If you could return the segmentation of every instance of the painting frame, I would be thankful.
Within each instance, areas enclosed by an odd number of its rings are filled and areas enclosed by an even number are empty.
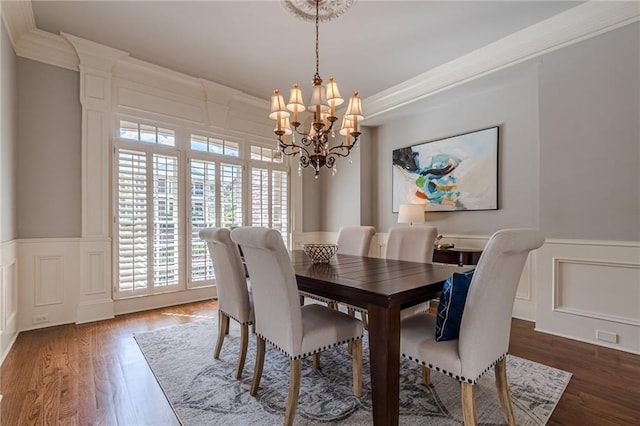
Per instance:
[[[499,209],[499,151],[500,125],[485,128],[392,150],[392,213],[398,213],[400,204],[425,204],[425,212],[454,211],[478,211]]]

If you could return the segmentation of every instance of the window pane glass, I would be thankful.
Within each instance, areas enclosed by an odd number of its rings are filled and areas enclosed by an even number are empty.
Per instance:
[[[269,227],[269,207],[268,203],[269,197],[269,174],[268,169],[252,168],[251,175],[251,225]]]
[[[272,160],[272,150],[268,148],[262,148],[262,160],[264,161],[271,162]]]
[[[283,163],[284,157],[281,151],[274,150],[273,155],[273,162],[278,163]]]
[[[118,157],[118,283],[120,291],[133,291],[147,288],[147,240],[148,236],[147,207],[147,173],[146,154],[123,150],[118,150]]]
[[[261,158],[261,147],[257,146],[251,146],[251,159],[254,160],[260,160]]]
[[[140,126],[140,140],[146,142],[156,143],[156,127],[142,124]]]
[[[223,153],[224,142],[222,140],[213,138],[209,138],[209,152],[222,155]]]
[[[153,180],[154,184],[153,203],[154,208],[153,215],[153,279],[154,287],[159,288],[178,283],[179,273],[179,212],[178,197],[178,162],[176,157],[153,155]]]
[[[175,146],[175,133],[173,130],[161,128],[157,128],[158,134],[158,143],[162,145]]]
[[[220,205],[221,213],[220,226],[225,227],[242,226],[242,167],[238,165],[220,164]]]
[[[215,276],[211,259],[208,253],[206,243],[199,236],[199,231],[204,228],[211,227],[216,225],[215,214],[215,163],[203,161],[197,161],[191,160],[191,183],[192,187],[191,206],[192,217],[191,232],[191,281],[200,281],[213,279]]]
[[[203,151],[207,152],[207,138],[203,136],[195,135],[191,135],[191,148],[192,150]]]
[[[239,143],[227,141],[225,141],[224,144],[224,155],[232,156],[235,157],[239,157]]]
[[[120,123],[119,137],[127,139],[139,140],[138,128],[138,124],[136,123],[121,120]]]

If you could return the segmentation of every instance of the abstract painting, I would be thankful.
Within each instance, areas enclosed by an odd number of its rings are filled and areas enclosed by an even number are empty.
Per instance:
[[[425,204],[425,211],[493,210],[498,208],[498,149],[499,127],[489,128],[394,150],[393,154],[392,191],[393,212],[398,212],[400,204]]]

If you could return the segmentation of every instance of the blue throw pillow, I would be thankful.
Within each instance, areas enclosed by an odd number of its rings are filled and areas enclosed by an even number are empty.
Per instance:
[[[463,273],[455,273],[445,282],[437,310],[436,325],[436,341],[442,341],[453,340],[458,338],[464,308],[468,292],[473,276],[474,270],[470,270]]]

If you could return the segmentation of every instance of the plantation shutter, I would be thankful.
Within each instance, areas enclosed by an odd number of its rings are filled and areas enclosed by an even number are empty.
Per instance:
[[[169,285],[177,285],[179,280],[179,238],[178,159],[174,156],[153,154],[153,254],[154,262],[153,267],[154,287],[165,287]]]
[[[118,275],[119,284],[117,290],[134,293],[138,290],[145,290],[147,286],[148,272],[147,268],[148,256],[147,244],[148,234],[147,207],[147,190],[148,186],[147,173],[147,155],[143,153],[120,149],[117,156],[118,166],[118,255],[119,262]]]
[[[256,167],[252,167],[251,172],[251,226],[262,226],[277,229],[282,235],[286,245],[288,241],[288,175],[286,171],[278,170],[271,170],[268,168]]]
[[[242,226],[243,222],[242,213],[242,166],[238,165],[228,164],[223,164],[220,164],[220,207],[221,211],[220,226],[225,227]]]
[[[195,160],[192,159],[190,172],[191,192],[191,282],[210,280],[215,277],[212,263],[207,251],[206,243],[200,239],[198,234],[200,230],[207,227],[211,227],[216,225],[216,208],[215,204],[216,198],[216,166],[214,162]]]

